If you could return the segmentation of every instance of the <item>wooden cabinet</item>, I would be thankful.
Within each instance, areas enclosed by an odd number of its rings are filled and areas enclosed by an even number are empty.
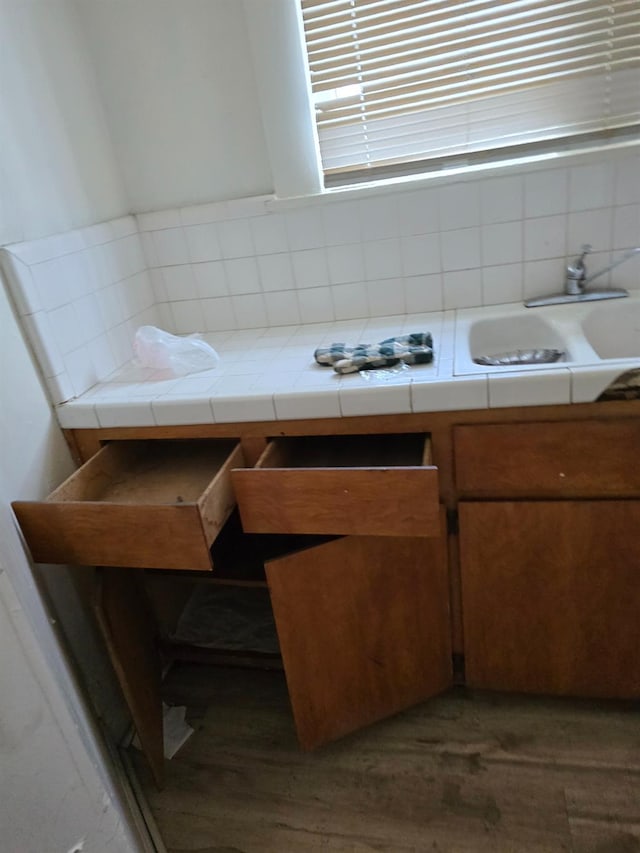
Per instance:
[[[461,413],[453,412],[269,423],[86,430],[67,434],[86,463],[46,501],[13,505],[35,559],[103,565],[98,607],[107,643],[157,780],[162,771],[158,660],[153,622],[149,620],[135,580],[143,570],[148,581],[159,567],[163,583],[207,578],[207,582],[268,585],[298,735],[303,748],[313,748],[433,695],[452,683],[452,654],[465,657],[467,683],[475,687],[566,695],[629,697],[640,696],[640,618],[640,401]],[[260,581],[250,580],[243,569],[246,564],[260,563]],[[173,614],[185,598],[181,593],[168,603]]]
[[[44,502],[15,502],[14,508],[35,561],[101,565],[95,606],[102,631],[142,743],[158,783],[162,777],[162,726],[157,638],[134,568],[205,572],[227,583],[247,583],[241,576],[219,571],[240,560],[251,534],[263,534],[254,557],[263,562],[300,744],[308,750],[401,710],[443,690],[452,683],[451,633],[445,523],[439,500],[438,470],[432,463],[429,435],[420,433],[303,436],[272,439],[251,468],[246,468],[241,441],[230,437],[114,441],[102,447]],[[233,512],[237,500],[244,529]]]
[[[640,696],[640,665],[637,652],[640,640],[640,520],[640,490],[640,419],[492,424],[458,426],[454,430],[457,490],[462,499],[459,508],[460,571],[466,678],[470,686],[559,695],[630,698]]]
[[[469,686],[544,694],[628,698],[640,696],[640,618],[640,501],[584,501],[464,503],[460,508],[460,538],[466,677]]]

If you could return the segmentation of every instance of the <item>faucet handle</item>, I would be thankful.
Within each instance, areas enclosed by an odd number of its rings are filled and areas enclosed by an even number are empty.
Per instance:
[[[584,277],[586,270],[584,262],[585,257],[592,252],[592,244],[583,244],[581,248],[581,253],[574,263],[567,266],[567,274],[569,278],[576,279],[580,279]]]
[[[576,267],[577,266],[584,268],[584,258],[593,251],[592,244],[583,244],[581,248],[581,254],[579,258],[576,263]]]
[[[592,250],[591,244],[583,244],[580,257],[572,264],[568,265],[566,270],[565,289],[565,294],[576,295],[582,293],[584,290],[586,274],[586,268],[584,263],[584,259]]]

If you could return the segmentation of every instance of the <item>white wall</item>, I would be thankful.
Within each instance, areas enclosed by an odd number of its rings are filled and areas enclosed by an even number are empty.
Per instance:
[[[36,580],[29,565],[10,510],[10,501],[19,497],[42,497],[72,470],[72,462],[19,331],[5,291],[0,288],[0,448],[0,668],[0,822],[3,853],[64,853],[84,837],[88,849],[117,853],[137,849],[123,822],[115,788],[101,765],[102,752],[77,691],[72,673],[59,648],[56,632],[43,605]],[[82,656],[86,671],[95,673],[94,693],[107,691],[109,673],[88,628],[73,585],[63,567],[56,567],[56,583],[50,577],[49,592],[58,601],[71,641]]]
[[[270,192],[273,186],[241,2],[232,0],[76,0],[94,59],[110,127],[127,188],[132,212],[136,212]]]
[[[66,0],[0,0],[0,185],[0,245],[63,231],[100,220],[113,218],[127,212],[126,196],[97,95],[95,76],[79,32],[78,18],[74,6]]]
[[[85,849],[124,853],[138,848],[122,821],[125,810],[100,754],[102,749],[55,631],[62,626],[86,671],[95,673],[93,686],[109,705],[114,688],[99,647],[80,606],[71,574],[63,566],[51,571],[41,588],[55,605],[57,625],[53,627],[13,521],[9,502],[19,497],[37,499],[47,494],[74,467],[9,302],[4,285],[0,280],[0,602],[0,822],[3,853],[64,853],[85,837]],[[67,0],[0,0],[0,244],[31,239],[122,215],[127,209],[126,196],[98,98],[95,77],[82,40],[75,6]]]

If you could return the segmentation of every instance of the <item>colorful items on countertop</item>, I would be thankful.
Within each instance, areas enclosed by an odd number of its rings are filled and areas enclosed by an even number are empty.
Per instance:
[[[333,367],[336,372],[342,374],[395,366],[400,363],[410,365],[431,363],[433,359],[433,342],[431,332],[417,332],[385,339],[377,344],[361,344],[351,347],[341,342],[333,343],[328,347],[316,348],[314,355],[315,360],[320,366]]]

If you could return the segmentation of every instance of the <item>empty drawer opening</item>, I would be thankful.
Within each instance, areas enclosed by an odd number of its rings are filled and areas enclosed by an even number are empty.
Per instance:
[[[138,505],[152,502],[157,505],[168,505],[197,502],[210,483],[229,457],[236,444],[233,440],[165,441],[151,440],[109,444],[108,452],[99,454],[86,464],[84,477],[76,476],[65,483],[49,496],[49,501],[80,501]]]
[[[392,434],[386,435],[318,436],[276,439],[270,444],[257,467],[264,468],[326,468],[411,467],[429,465],[431,461],[428,436],[424,434]]]

